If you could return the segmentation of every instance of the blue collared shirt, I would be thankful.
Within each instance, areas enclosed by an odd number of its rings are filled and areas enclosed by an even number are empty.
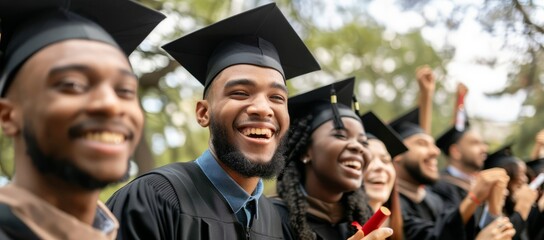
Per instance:
[[[464,173],[455,167],[450,165],[450,166],[447,167],[447,171],[454,177],[456,177],[471,182],[474,180],[474,176],[469,175]]]
[[[196,161],[196,163],[202,170],[207,177],[226,200],[228,204],[237,217],[238,221],[248,227],[251,225],[251,220],[253,217],[258,218],[258,200],[262,194],[264,189],[262,179],[260,179],[255,190],[251,196],[233,180],[224,170],[214,158],[209,149],[208,148]]]

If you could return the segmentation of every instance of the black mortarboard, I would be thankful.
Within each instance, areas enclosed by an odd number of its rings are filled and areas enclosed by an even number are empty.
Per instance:
[[[460,129],[459,130],[459,126],[453,126],[447,130],[436,139],[436,144],[441,150],[445,155],[449,156],[449,149],[451,145],[457,143],[460,138],[464,135],[464,133],[468,131],[469,124],[466,120],[464,127]]]
[[[327,121],[338,119],[341,117],[351,117],[360,121],[359,117],[351,107],[355,80],[353,77],[345,80],[333,83],[289,98],[288,105],[289,113],[291,120],[297,119],[311,114],[313,117],[311,123],[311,127],[312,131]],[[334,89],[336,94],[337,104],[331,104],[331,89]],[[334,127],[338,127],[336,121]],[[335,106],[338,111],[336,113]]]
[[[538,159],[537,159],[529,161],[526,162],[527,167],[531,169],[536,174],[540,174],[538,173],[544,172],[544,158],[540,158]]]
[[[86,39],[104,42],[120,48],[128,56],[165,17],[163,14],[132,1],[126,0],[17,0],[15,1],[1,1],[0,6],[1,31],[0,50],[1,54],[0,65],[0,95],[4,94],[13,76],[20,66],[30,57],[43,48],[51,44],[68,39]]]
[[[389,125],[400,135],[402,139],[404,139],[418,133],[424,133],[423,129],[419,126],[419,107],[412,110],[392,121]]]
[[[379,119],[373,112],[369,111],[362,116],[361,119],[364,124],[366,133],[369,139],[375,138],[383,142],[392,158],[408,150],[408,148],[403,144],[402,140],[398,134],[389,126]]]
[[[204,85],[206,91],[208,86],[218,73],[230,66],[238,64],[249,64],[276,69],[287,79],[320,69],[319,65],[285,17],[278,8],[274,2],[239,14],[223,20],[182,37],[163,46],[166,51],[184,67],[199,81]]]
[[[513,143],[508,143],[493,153],[489,154],[487,158],[484,162],[484,169],[487,169],[497,167],[502,167],[510,163],[515,163],[520,160],[519,159],[513,155],[512,148]]]

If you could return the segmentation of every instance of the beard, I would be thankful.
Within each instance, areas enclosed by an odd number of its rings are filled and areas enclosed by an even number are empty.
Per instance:
[[[438,179],[433,178],[428,176],[425,176],[420,167],[418,163],[419,162],[413,162],[405,158],[405,162],[404,166],[406,170],[414,180],[416,180],[418,183],[426,185],[435,183]]]
[[[467,159],[466,157],[462,156],[461,161],[464,167],[475,172],[480,171],[482,170],[483,166],[477,164],[475,159]]]
[[[111,184],[113,184],[126,181],[129,176],[129,171],[130,163],[128,162],[127,170],[124,175],[120,179],[112,181],[105,181],[97,179],[74,164],[73,160],[66,158],[62,158],[52,155],[45,154],[40,148],[36,137],[33,131],[26,126],[23,130],[23,137],[27,147],[27,154],[30,158],[33,164],[41,174],[57,177],[66,182],[80,187],[87,190],[97,190],[102,189]]]
[[[284,154],[286,150],[286,137],[282,138],[278,147],[269,161],[264,163],[258,162],[254,162],[246,157],[236,146],[229,142],[227,135],[227,129],[212,117],[210,120],[210,128],[212,139],[212,145],[219,160],[231,169],[246,177],[260,177],[264,179],[271,179],[278,175],[283,168],[285,163],[285,158]]]

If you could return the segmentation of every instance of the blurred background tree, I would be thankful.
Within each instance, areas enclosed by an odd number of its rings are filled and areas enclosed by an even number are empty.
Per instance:
[[[276,0],[278,6],[285,14],[321,64],[323,71],[308,74],[289,81],[288,85],[291,95],[352,76],[357,78],[356,93],[364,112],[371,109],[385,120],[389,120],[416,106],[419,86],[415,80],[415,69],[422,64],[429,64],[435,71],[437,84],[434,100],[433,124],[432,133],[436,136],[451,123],[455,86],[448,78],[447,65],[455,55],[455,46],[446,44],[438,48],[422,35],[422,28],[439,27],[454,32],[469,9],[477,9],[478,18],[488,32],[504,36],[504,47],[517,47],[520,54],[519,61],[512,62],[509,87],[489,95],[494,96],[520,91],[528,91],[525,105],[533,107],[534,117],[524,118],[509,125],[520,126],[511,137],[518,139],[520,151],[528,154],[535,133],[542,127],[537,119],[542,117],[542,80],[539,60],[542,56],[542,33],[541,24],[530,18],[538,8],[532,2],[504,1],[483,1],[478,3],[450,2],[427,0],[396,0],[394,4],[425,19],[424,24],[401,32],[393,30],[378,20],[368,11],[373,1],[287,0]],[[140,78],[140,98],[146,117],[144,137],[134,156],[138,175],[171,162],[193,160],[208,147],[208,129],[203,129],[196,123],[194,115],[196,101],[202,98],[202,86],[183,68],[163,51],[160,46],[190,32],[242,11],[270,2],[258,0],[138,0],[143,4],[163,12],[168,16],[130,58],[135,71]],[[7,138],[0,136],[0,164],[2,175],[11,176],[13,169],[11,143]],[[451,14],[429,18],[428,9],[438,4],[451,5]],[[517,34],[524,44],[515,43],[507,44],[512,34]],[[496,64],[497,60],[481,58],[473,61],[491,65]],[[118,186],[114,186],[103,192],[102,199],[107,199]],[[273,182],[267,184],[267,193],[273,193]],[[481,122],[481,126],[486,126],[486,119],[472,119]]]
[[[519,111],[515,113],[516,121],[499,124],[511,130],[503,132],[508,134],[501,136],[494,136],[493,131],[497,131],[502,133],[493,119],[473,118],[483,133],[489,133],[491,146],[495,148],[509,141],[514,141],[514,154],[527,160],[534,143],[535,137],[538,131],[544,128],[543,120],[544,116],[544,67],[543,63],[544,31],[544,2],[531,0],[524,1],[516,0],[495,1],[491,0],[469,1],[455,1],[448,3],[432,0],[398,0],[397,2],[403,10],[419,12],[424,19],[426,26],[441,26],[451,33],[457,32],[467,17],[474,16],[483,31],[498,40],[502,51],[514,53],[506,57],[500,55],[474,56],[474,64],[485,65],[492,69],[496,69],[501,65],[508,65],[507,74],[507,81],[504,87],[496,91],[487,92],[487,97],[492,98],[510,97],[515,95],[522,96],[521,107]],[[430,14],[444,4],[450,9],[449,14]],[[514,109],[496,109],[500,113],[507,113]],[[446,46],[443,48],[455,51],[455,46]]]

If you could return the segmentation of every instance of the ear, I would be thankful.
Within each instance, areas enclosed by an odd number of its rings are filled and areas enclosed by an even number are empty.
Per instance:
[[[394,163],[398,163],[402,160],[402,156],[406,153],[401,153],[403,154],[399,154],[397,155],[392,159]]]
[[[197,121],[201,127],[208,127],[210,122],[209,111],[209,104],[207,100],[200,100],[197,102],[196,109],[196,115]]]
[[[306,153],[301,157],[303,158],[299,160],[301,161],[305,164],[310,163],[313,158],[312,151],[311,152],[311,147],[309,147],[306,151]]]
[[[448,150],[449,150],[449,155],[451,159],[459,159],[460,157],[460,153],[458,148],[456,144],[452,144],[452,146],[451,144]]]
[[[0,126],[4,135],[13,137],[14,136],[19,132],[19,128],[17,124],[16,113],[13,103],[10,100],[6,99],[0,99]]]

